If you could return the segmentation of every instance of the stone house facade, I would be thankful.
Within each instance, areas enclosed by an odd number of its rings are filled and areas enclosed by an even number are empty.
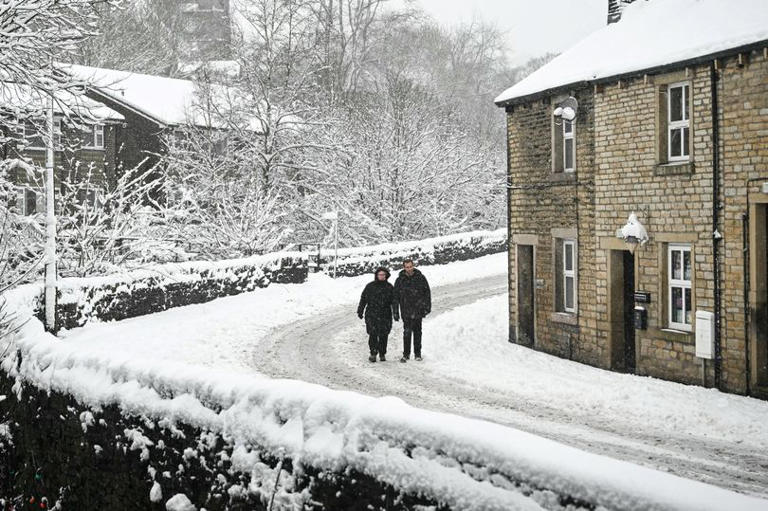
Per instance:
[[[736,34],[725,34],[727,41],[685,48],[683,59],[672,60],[642,56],[636,68],[619,53],[612,68],[609,56],[603,70],[580,79],[557,70],[589,62],[588,43],[578,45],[500,96],[496,103],[505,109],[507,122],[509,231],[510,341],[600,367],[768,398],[768,94],[768,32],[752,31],[753,18],[765,17],[764,12],[743,12],[744,24],[735,23]],[[612,15],[619,25],[592,35],[597,46],[610,47],[610,37],[630,37],[643,20],[671,7],[672,2],[650,2],[624,20]],[[646,230],[648,240],[619,233],[633,213]],[[718,7],[711,3],[687,15],[710,18]],[[658,37],[664,37],[665,25],[660,25]]]

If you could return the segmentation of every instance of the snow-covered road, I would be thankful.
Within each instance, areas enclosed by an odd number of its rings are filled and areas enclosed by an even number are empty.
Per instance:
[[[277,285],[254,292],[115,323],[95,324],[66,333],[66,339],[86,354],[109,355],[110,359],[166,361],[170,364],[203,365],[235,372],[261,372],[270,376],[292,378],[373,395],[395,395],[416,406],[490,420],[522,429],[574,446],[750,494],[768,496],[768,402],[668,382],[599,370],[507,343],[505,254],[423,270],[433,285],[433,313],[425,323],[424,362],[399,363],[401,323],[397,323],[390,339],[388,362],[369,364],[363,323],[353,314],[360,291],[370,276],[333,280],[317,275],[304,285]]]
[[[253,360],[254,367],[270,376],[297,379],[376,396],[395,395],[416,406],[494,421],[538,434],[566,444],[750,494],[768,496],[768,438],[759,439],[759,447],[743,437],[766,434],[764,428],[744,428],[744,421],[764,421],[768,414],[766,403],[721,394],[713,391],[645,378],[604,371],[504,343],[505,323],[497,318],[505,315],[507,282],[504,274],[433,289],[434,315],[425,322],[424,362],[400,363],[402,325],[398,324],[390,337],[387,363],[368,363],[365,330],[349,306],[340,306],[313,317],[274,330]],[[731,425],[726,417],[713,421],[711,415],[736,414]],[[711,414],[699,407],[711,406]]]

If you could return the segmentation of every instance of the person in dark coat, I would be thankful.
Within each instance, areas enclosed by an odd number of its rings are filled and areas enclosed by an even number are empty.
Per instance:
[[[369,336],[370,362],[376,362],[377,353],[381,362],[385,360],[388,338],[392,326],[392,320],[399,321],[397,306],[394,300],[393,286],[388,281],[390,274],[386,268],[381,267],[376,269],[374,281],[367,284],[362,293],[357,312],[359,319],[365,317],[366,329]]]
[[[426,277],[415,267],[412,259],[405,259],[403,263],[403,269],[399,274],[394,287],[395,298],[403,321],[403,355],[400,362],[405,362],[410,358],[411,350],[411,340],[412,338],[415,359],[421,362],[422,334],[422,319],[431,312],[431,291]]]

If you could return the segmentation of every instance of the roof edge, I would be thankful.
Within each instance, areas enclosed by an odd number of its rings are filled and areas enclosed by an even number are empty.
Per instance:
[[[656,74],[691,65],[705,63],[709,61],[763,48],[768,47],[768,38],[759,41],[707,54],[692,58],[665,64],[596,79],[574,82],[542,90],[535,93],[508,99],[502,101],[494,102],[499,108],[535,101],[559,91],[596,84],[616,81],[627,78],[647,74]]]

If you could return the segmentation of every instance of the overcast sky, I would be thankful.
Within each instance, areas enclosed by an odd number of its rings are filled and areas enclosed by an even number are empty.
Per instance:
[[[473,14],[487,21],[493,21],[508,34],[509,46],[512,51],[509,59],[515,64],[522,64],[529,58],[545,54],[550,51],[560,52],[606,23],[608,0],[411,0],[414,4],[419,5],[442,24],[454,24],[472,20]],[[404,2],[409,0],[395,0]]]

